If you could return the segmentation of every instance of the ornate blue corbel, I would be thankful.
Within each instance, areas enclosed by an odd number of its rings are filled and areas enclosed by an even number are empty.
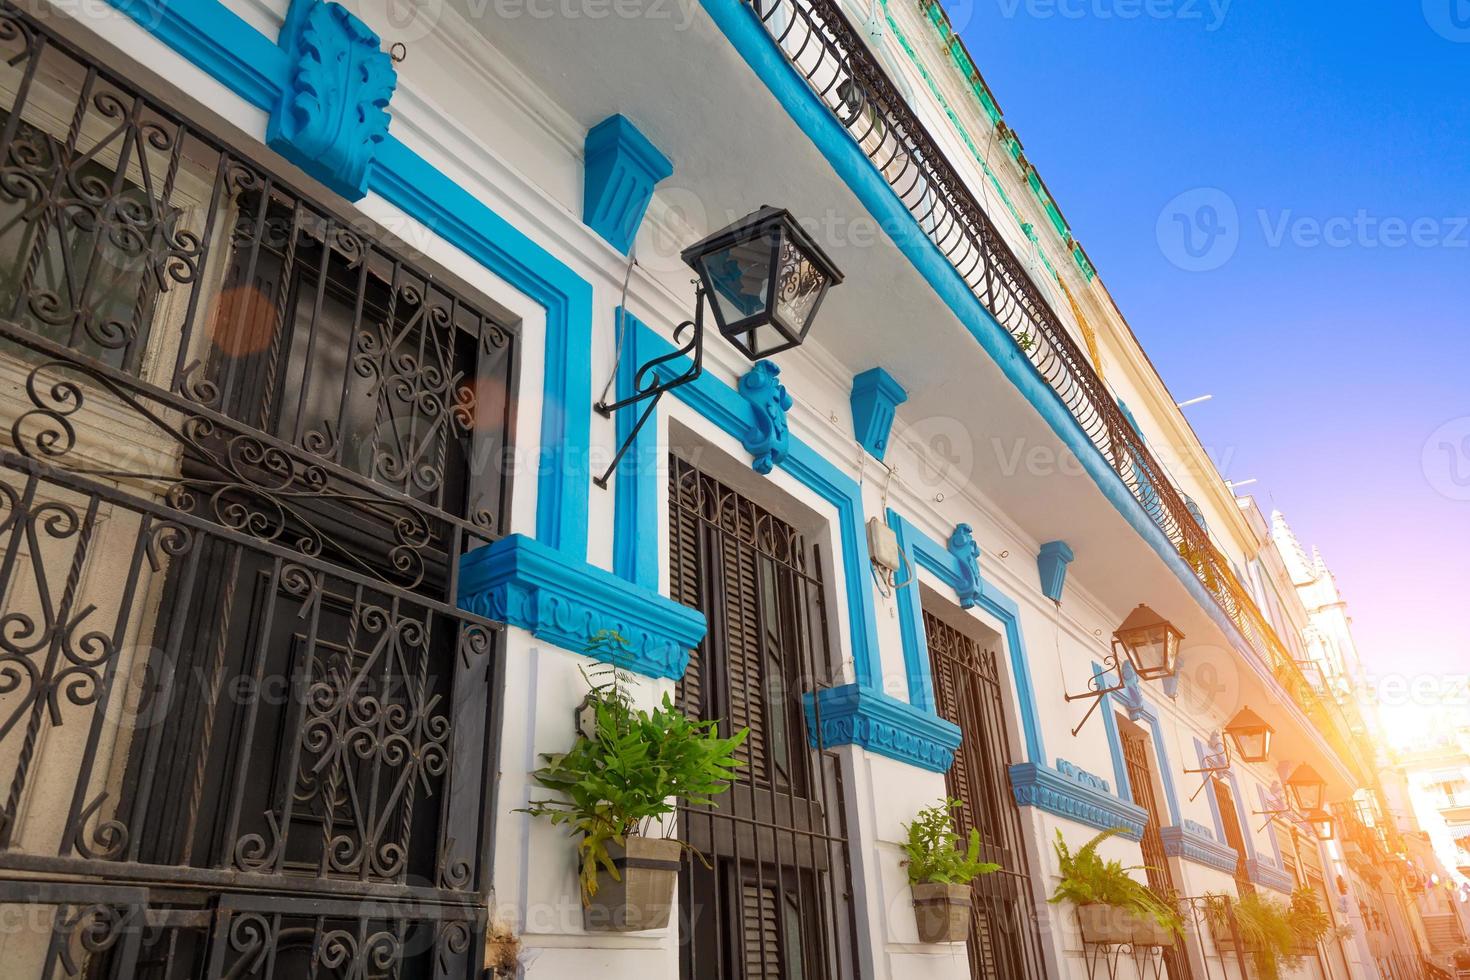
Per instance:
[[[354,201],[365,196],[369,168],[389,129],[388,104],[397,82],[390,56],[381,50],[379,38],[370,28],[340,4],[311,0],[297,0],[282,31],[281,45],[292,62],[292,71],[267,124],[267,145],[342,196]]]
[[[956,560],[960,579],[954,586],[963,609],[973,608],[981,602],[983,586],[978,563],[980,549],[974,539],[971,525],[960,522],[951,535],[945,547]]]
[[[767,475],[787,456],[789,449],[789,433],[786,415],[794,403],[788,391],[779,381],[780,368],[771,361],[759,361],[740,380],[738,386],[739,394],[754,408],[752,424],[742,438],[743,447],[753,455],[752,466],[759,474]]]
[[[1065,541],[1052,541],[1041,545],[1038,557],[1038,570],[1043,593],[1055,602],[1061,602],[1068,566],[1074,559],[1074,553]]]

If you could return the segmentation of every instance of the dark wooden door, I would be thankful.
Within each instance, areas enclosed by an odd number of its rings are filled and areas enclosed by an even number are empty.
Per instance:
[[[1178,893],[1163,845],[1161,834],[1162,812],[1154,786],[1153,768],[1149,754],[1146,736],[1134,731],[1124,731],[1122,742],[1133,802],[1147,811],[1148,816],[1141,842],[1141,846],[1149,887],[1168,902],[1177,903]],[[1181,944],[1164,950],[1164,961],[1170,980],[1191,980],[1192,975],[1187,953]]]
[[[994,651],[986,650],[964,633],[925,610],[924,617],[938,714],[961,728],[964,740],[946,777],[947,794],[961,803],[957,816],[958,831],[967,838],[972,829],[980,830],[983,859],[1001,865],[1002,871],[978,878],[973,887],[973,918],[968,950],[972,976],[989,980],[1042,980],[1044,971],[1031,882],[1018,809],[1011,794],[1008,775],[1010,761],[1003,709],[1004,692]]]

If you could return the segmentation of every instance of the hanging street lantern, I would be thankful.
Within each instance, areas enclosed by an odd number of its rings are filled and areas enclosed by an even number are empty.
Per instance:
[[[1293,797],[1298,809],[1305,813],[1313,813],[1325,809],[1326,782],[1310,765],[1304,763],[1297,766],[1286,781],[1286,785]]]
[[[1243,761],[1249,763],[1264,763],[1268,758],[1274,729],[1262,718],[1247,706],[1241,709],[1225,727],[1225,732],[1234,744],[1237,756]]]
[[[1180,643],[1184,635],[1145,604],[1140,604],[1124,621],[1114,633],[1113,644],[1115,657],[1120,648],[1132,664],[1140,679],[1153,680],[1173,676],[1176,670]]]
[[[800,346],[809,331],[828,289],[844,278],[829,259],[786,210],[765,206],[682,251],[681,257],[697,274],[694,318],[680,323],[672,333],[677,348],[641,364],[633,373],[632,391],[613,401],[599,400],[594,407],[604,417],[646,401],[605,472],[593,482],[604,488],[664,394],[699,378],[703,370],[704,308],[708,300],[721,334],[751,362]]]
[[[1335,836],[1335,822],[1331,814],[1322,810],[1307,814],[1307,819],[1313,828],[1319,841],[1327,842],[1333,840]]]
[[[755,361],[801,345],[829,288],[844,278],[832,262],[786,210],[765,206],[682,251],[681,259],[697,272],[700,291],[709,297],[720,333],[748,359]]]

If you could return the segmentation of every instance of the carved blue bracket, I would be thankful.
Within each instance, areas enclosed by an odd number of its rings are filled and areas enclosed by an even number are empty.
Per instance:
[[[1009,770],[1014,796],[1018,806],[1032,806],[1087,826],[1102,830],[1120,828],[1123,832],[1120,836],[1133,841],[1140,840],[1149,815],[1143,808],[1122,799],[1101,788],[1107,786],[1106,782],[1058,759],[1058,769],[1032,763],[1013,765]]]
[[[279,40],[291,63],[291,73],[267,124],[267,145],[348,200],[360,200],[366,193],[369,169],[389,130],[388,104],[397,82],[390,56],[381,50],[379,36],[340,4],[311,0],[296,0]]]
[[[960,580],[955,585],[955,590],[963,608],[968,609],[978,605],[982,602],[983,586],[978,563],[980,549],[974,538],[971,526],[965,523],[957,524],[945,547],[958,563]]]
[[[1239,856],[1232,848],[1218,843],[1208,829],[1195,821],[1185,820],[1180,825],[1159,828],[1165,854],[1228,873],[1234,874]]]
[[[673,173],[672,163],[627,119],[620,114],[608,117],[588,131],[584,146],[584,184],[583,221],[626,256],[630,250],[657,183]]]
[[[1054,541],[1043,544],[1040,549],[1038,559],[1038,568],[1042,592],[1049,598],[1056,602],[1061,602],[1068,566],[1074,559],[1074,551],[1063,541]]]
[[[850,400],[855,434],[859,443],[877,460],[883,461],[897,406],[907,400],[907,393],[891,375],[881,368],[873,368],[854,377]]]
[[[1137,721],[1146,709],[1146,701],[1142,687],[1142,681],[1132,663],[1125,660],[1122,666],[1123,687],[1114,695],[1128,713],[1130,720]]]
[[[805,704],[809,737],[813,747],[828,748],[851,744],[860,746],[872,752],[934,772],[947,772],[962,741],[961,729],[947,721],[874,689],[848,685],[820,691],[816,696],[806,695]]]
[[[794,403],[786,388],[779,381],[780,368],[772,362],[763,360],[756,363],[750,371],[739,380],[738,392],[754,408],[752,425],[742,437],[742,446],[753,455],[752,466],[759,474],[768,475],[789,453],[789,433],[786,415]]]
[[[461,559],[458,605],[474,614],[526,630],[552,644],[577,653],[586,653],[599,636],[616,632],[625,642],[621,649],[607,648],[619,666],[650,676],[680,679],[688,666],[689,651],[701,641],[707,629],[703,615],[653,591],[634,584],[604,570],[569,558],[564,554],[524,535],[511,535],[493,544],[471,551]]]

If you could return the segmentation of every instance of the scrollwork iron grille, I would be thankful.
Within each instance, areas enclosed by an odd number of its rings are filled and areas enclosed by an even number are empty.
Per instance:
[[[744,764],[729,791],[712,806],[684,806],[679,813],[681,837],[705,856],[685,855],[680,882],[680,961],[683,980],[791,980],[846,980],[860,977],[841,763],[837,754],[812,743],[803,700],[830,677],[823,580],[816,550],[798,529],[682,459],[673,456],[670,471],[671,592],[675,599],[704,612],[711,626],[678,687],[678,705],[694,717],[720,720],[722,731],[749,729],[739,755]],[[819,713],[811,730],[821,731]]]
[[[0,651],[0,912],[27,926],[3,937],[7,977],[477,977],[483,952],[499,671],[497,626],[456,606],[458,558],[503,533],[519,338],[415,261],[407,247],[307,196],[7,5],[0,16]]]
[[[1254,650],[1315,724],[1333,730],[1346,759],[1357,765],[1356,740],[1339,705],[1318,695],[1258,607],[1108,391],[1091,363],[940,147],[891,80],[876,57],[833,0],[746,0],[785,56],[861,148],[984,307],[1011,333],[1036,370],[1068,407],[1079,426],[1162,531]]]
[[[1045,972],[1036,907],[1035,884],[1030,876],[1021,819],[1010,788],[1008,771],[1011,761],[1002,682],[995,653],[925,609],[923,619],[930,656],[937,713],[963,730],[963,741],[945,778],[948,797],[961,801],[956,822],[963,838],[973,829],[981,831],[982,860],[1002,866],[996,873],[977,878],[972,887],[972,922],[968,945],[971,976],[977,980],[1041,980]]]

